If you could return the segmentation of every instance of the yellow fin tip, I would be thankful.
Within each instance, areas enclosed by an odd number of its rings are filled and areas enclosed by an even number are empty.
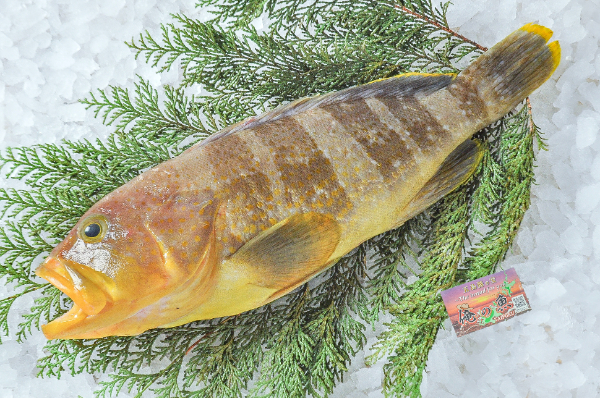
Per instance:
[[[520,30],[533,33],[538,35],[542,37],[545,41],[549,40],[553,33],[553,31],[543,26],[531,23],[529,23],[520,28]]]
[[[556,68],[560,62],[561,54],[561,49],[560,45],[558,41],[553,41],[555,42],[552,42],[547,45],[551,52],[554,64],[554,69],[557,69]]]

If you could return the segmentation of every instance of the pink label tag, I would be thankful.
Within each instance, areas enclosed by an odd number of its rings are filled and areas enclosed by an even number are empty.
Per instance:
[[[519,278],[514,267],[452,288],[441,292],[442,297],[453,326],[458,337],[506,320],[530,310],[530,305]]]

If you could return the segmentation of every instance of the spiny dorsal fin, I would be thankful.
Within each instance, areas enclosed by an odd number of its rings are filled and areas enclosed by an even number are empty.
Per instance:
[[[299,99],[258,116],[249,118],[232,126],[230,126],[201,142],[201,146],[242,130],[248,130],[265,123],[301,113],[319,107],[323,107],[341,102],[349,102],[367,98],[410,97],[414,96],[419,97],[428,95],[449,85],[456,75],[452,74],[432,74],[409,73],[375,81],[366,84],[323,95]]]

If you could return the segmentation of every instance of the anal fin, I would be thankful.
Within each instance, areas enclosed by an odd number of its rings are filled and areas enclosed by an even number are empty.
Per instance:
[[[453,191],[469,179],[469,178],[475,171],[482,157],[483,153],[481,146],[478,142],[468,139],[457,147],[443,162],[436,173],[415,196],[405,209],[405,217],[399,225],[418,214],[433,204],[446,195]]]

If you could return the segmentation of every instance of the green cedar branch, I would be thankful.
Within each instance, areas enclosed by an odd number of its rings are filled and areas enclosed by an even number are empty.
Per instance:
[[[468,185],[464,185],[459,190],[446,196],[436,208],[437,212],[426,240],[424,251],[420,264],[422,272],[418,280],[409,286],[397,304],[387,307],[395,319],[386,325],[390,328],[381,334],[372,349],[373,353],[367,362],[372,364],[382,357],[388,357],[388,362],[384,367],[385,374],[384,385],[385,392],[394,396],[420,397],[419,387],[428,354],[434,342],[439,328],[446,317],[445,310],[438,293],[454,285],[457,269],[462,260],[464,247],[469,225]]]
[[[141,35],[137,43],[133,41],[128,45],[139,55],[143,54],[156,65],[162,64],[162,68],[170,68],[178,59],[183,69],[183,85],[201,84],[212,96],[200,97],[201,101],[210,107],[212,102],[228,103],[241,96],[250,98],[251,102],[237,111],[232,110],[223,125],[237,121],[254,114],[253,109],[259,110],[301,97],[332,91],[413,70],[425,70],[441,72],[456,72],[451,59],[457,60],[476,53],[478,49],[451,34],[440,35],[436,27],[403,14],[386,4],[354,2],[342,10],[329,10],[321,23],[311,20],[309,24],[296,30],[276,29],[260,34],[249,25],[240,29],[241,37],[211,22],[201,23],[180,15],[175,16],[180,26],[172,24],[163,25],[162,41],[150,40],[148,33]],[[445,15],[446,7],[435,13]]]
[[[493,220],[494,229],[483,237],[481,241],[470,250],[469,256],[463,265],[464,269],[462,277],[466,280],[471,280],[483,277],[493,272],[498,264],[504,259],[513,242],[524,215],[530,204],[530,190],[534,180],[533,166],[534,158],[533,142],[539,133],[538,127],[534,124],[531,132],[531,120],[528,107],[524,106],[513,115],[505,119],[503,133],[497,145],[494,158],[487,161],[494,165],[486,169],[491,173],[501,172],[501,176],[490,177],[495,179],[497,189],[502,189],[502,200],[496,200],[497,215]],[[477,197],[495,194],[494,190],[487,188],[491,184],[480,184],[481,193]],[[491,217],[487,215],[481,219]]]

